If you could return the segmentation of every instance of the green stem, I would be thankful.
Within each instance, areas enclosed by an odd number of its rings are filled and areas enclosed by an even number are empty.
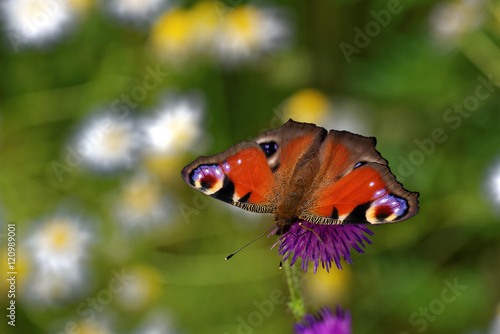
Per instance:
[[[289,260],[284,262],[283,267],[286,276],[286,280],[288,285],[291,299],[288,305],[296,321],[301,321],[305,314],[305,307],[303,298],[300,289],[300,283],[298,275],[296,270],[294,266],[290,266]]]

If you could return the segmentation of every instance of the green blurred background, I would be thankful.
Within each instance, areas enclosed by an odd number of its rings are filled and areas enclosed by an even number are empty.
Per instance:
[[[377,147],[406,189],[420,192],[420,212],[415,218],[400,224],[372,227],[373,235],[364,255],[352,253],[354,263],[336,271],[303,274],[303,290],[309,313],[323,306],[341,305],[352,313],[353,333],[486,333],[493,322],[499,322],[500,283],[500,95],[500,3],[491,1],[278,1],[272,2],[228,1],[62,1],[2,1],[3,43],[0,52],[0,214],[2,242],[2,275],[7,272],[7,223],[16,223],[16,327],[9,326],[4,314],[0,327],[11,333],[292,333],[293,320],[285,305],[288,294],[272,237],[261,239],[226,263],[224,257],[272,226],[271,216],[250,214],[198,194],[181,181],[180,170],[199,155],[211,155],[284,123],[290,117],[329,128],[350,130],[378,138]],[[90,154],[68,158],[68,147],[75,149],[93,121],[108,112],[121,116],[129,128],[110,139],[106,130],[93,139]],[[1,309],[8,305],[6,280],[2,278]],[[125,146],[123,156],[112,160],[106,153]],[[118,272],[133,277],[114,286]],[[30,26],[41,33],[24,33]]]

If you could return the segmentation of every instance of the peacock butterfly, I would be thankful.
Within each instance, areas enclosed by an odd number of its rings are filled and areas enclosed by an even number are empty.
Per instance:
[[[405,190],[388,168],[388,163],[375,148],[376,139],[351,133],[347,131],[328,130],[313,124],[296,122],[290,119],[287,123],[278,128],[265,132],[251,141],[240,142],[221,153],[207,157],[201,156],[184,168],[181,173],[185,182],[193,188],[212,197],[249,211],[261,213],[273,213],[277,228],[277,236],[286,233],[293,224],[301,220],[324,225],[347,224],[379,224],[400,222],[417,214],[419,193]]]

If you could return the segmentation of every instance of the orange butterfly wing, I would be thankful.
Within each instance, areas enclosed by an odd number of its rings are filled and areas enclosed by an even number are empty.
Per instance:
[[[344,131],[331,130],[322,145],[320,152],[321,167],[309,192],[305,198],[300,211],[300,218],[317,224],[377,224],[398,222],[414,216],[418,211],[418,193],[405,190],[390,171],[386,161],[375,149],[376,139],[357,135]]]
[[[200,157],[184,168],[181,174],[186,183],[195,189],[215,198],[250,211],[261,212],[275,212],[274,200],[276,183],[268,164],[265,154],[259,145],[253,142],[242,142],[221,153],[208,157]]]
[[[207,157],[200,157],[185,167],[181,173],[184,180],[193,188],[210,196],[249,211],[258,212],[275,213],[278,202],[297,165],[305,158],[304,154],[320,144],[326,135],[326,130],[311,124],[299,123],[290,121],[279,128],[265,132],[250,142],[241,142],[221,153]]]

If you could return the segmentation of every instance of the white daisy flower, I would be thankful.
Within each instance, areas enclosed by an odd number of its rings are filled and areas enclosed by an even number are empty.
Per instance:
[[[429,17],[432,34],[438,42],[446,44],[451,44],[464,34],[471,31],[479,26],[483,22],[484,15],[483,0],[456,0],[452,2],[442,2],[435,5],[432,10]]]
[[[44,46],[48,43],[58,40],[68,29],[75,20],[75,12],[72,7],[70,2],[59,0],[5,0],[1,5],[2,12],[5,24],[7,39],[16,53],[20,49],[18,48],[30,45],[39,46]]]
[[[199,139],[202,133],[201,124],[203,113],[203,100],[198,94],[192,93],[187,95],[177,96],[173,94],[169,94],[160,108],[156,111],[156,115],[143,120],[141,129],[144,137],[146,153],[171,156],[184,152],[191,148],[194,142]]]
[[[225,14],[221,25],[216,43],[217,52],[223,63],[230,65],[240,61],[255,58],[262,53],[282,48],[288,44],[291,36],[291,30],[289,22],[280,10],[273,8],[260,8],[244,5],[235,8]]]
[[[120,169],[131,168],[136,161],[135,159],[140,140],[135,124],[131,118],[123,118],[110,114],[98,114],[85,121],[81,128],[74,137],[71,144],[65,149],[69,153],[73,154],[76,161],[80,161],[88,168],[96,171],[105,172],[113,172]]]
[[[88,222],[77,216],[67,213],[59,212],[46,218],[35,227],[31,234],[27,239],[27,245],[30,249],[32,258],[36,268],[40,268],[46,271],[60,272],[64,272],[68,275],[78,267],[78,265],[87,259],[89,249],[92,242],[93,235],[88,225]]]
[[[145,173],[141,173],[123,185],[121,192],[116,200],[113,210],[113,214],[116,221],[123,225],[126,231],[133,231],[140,229],[149,228],[167,223],[172,220],[172,205],[165,195],[162,194],[160,184]]]
[[[65,300],[80,294],[87,286],[86,271],[89,251],[93,236],[87,222],[80,217],[63,212],[59,212],[40,221],[26,239],[26,245],[29,257],[33,267],[28,278],[28,291],[25,295],[27,299],[45,304]]]
[[[146,22],[154,18],[158,13],[166,4],[169,0],[110,0],[105,2],[106,5],[110,13],[114,16],[123,21],[140,22]]]

